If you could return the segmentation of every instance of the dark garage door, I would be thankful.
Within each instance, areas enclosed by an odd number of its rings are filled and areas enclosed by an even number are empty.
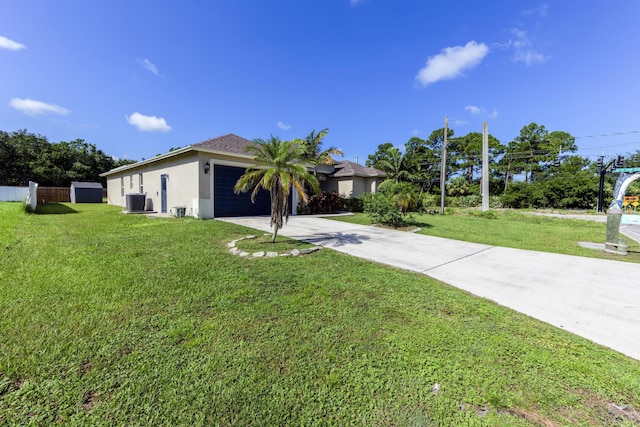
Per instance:
[[[234,185],[240,177],[245,172],[245,168],[235,167],[220,165],[214,165],[214,217],[266,215],[270,215],[270,193],[264,190],[260,190],[255,199],[255,203],[251,203],[251,192],[235,194],[233,190]]]

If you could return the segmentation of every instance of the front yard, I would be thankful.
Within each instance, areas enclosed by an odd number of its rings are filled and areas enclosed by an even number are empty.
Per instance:
[[[0,425],[370,425],[510,425],[521,426],[590,425],[630,426],[640,424],[640,362],[424,276],[397,270],[326,250],[299,257],[245,258],[229,254],[228,242],[257,231],[213,220],[162,219],[120,214],[120,208],[103,205],[42,205],[39,214],[25,215],[17,203],[0,203],[0,416]]]

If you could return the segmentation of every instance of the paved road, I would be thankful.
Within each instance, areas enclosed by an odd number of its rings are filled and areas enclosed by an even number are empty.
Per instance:
[[[474,294],[488,299],[611,348],[640,361],[640,264],[629,263],[490,246],[368,226],[357,225],[309,216],[293,216],[279,233],[289,237],[307,241],[358,257],[427,275]],[[271,231],[268,217],[242,217],[223,220],[267,232]]]

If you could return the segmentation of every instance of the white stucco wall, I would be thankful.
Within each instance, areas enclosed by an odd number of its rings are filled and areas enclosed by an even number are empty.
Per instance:
[[[193,199],[199,199],[200,194],[199,181],[200,173],[204,174],[200,165],[199,158],[196,153],[185,153],[187,154],[159,161],[155,163],[145,164],[107,177],[108,204],[126,207],[126,194],[140,192],[140,174],[142,174],[142,192],[146,194],[146,198],[151,203],[153,211],[161,212],[161,175],[167,175],[167,209],[168,213],[174,206],[187,206],[187,215],[193,215]],[[124,191],[120,184],[124,183]]]

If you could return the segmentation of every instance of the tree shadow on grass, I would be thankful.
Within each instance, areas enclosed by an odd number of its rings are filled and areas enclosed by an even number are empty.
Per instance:
[[[36,209],[35,213],[45,215],[51,215],[72,214],[79,212],[66,205],[58,203],[46,203],[44,204],[39,204]]]

